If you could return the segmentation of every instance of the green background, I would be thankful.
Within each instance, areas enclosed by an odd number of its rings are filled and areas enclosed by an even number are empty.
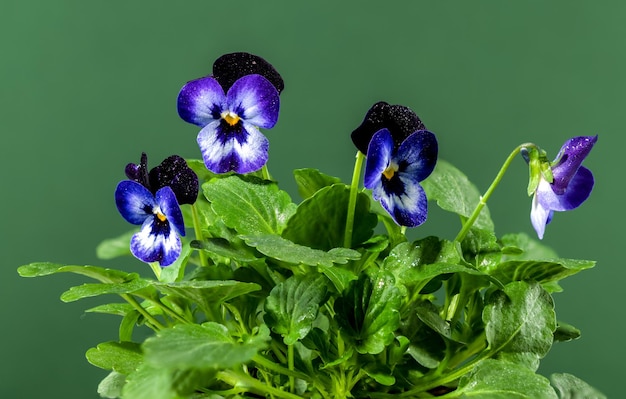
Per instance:
[[[555,345],[541,366],[541,373],[568,372],[577,375],[613,397],[620,397],[624,356],[623,250],[624,136],[626,2],[539,1],[408,1],[350,2],[328,1],[171,1],[3,0],[0,6],[0,96],[2,237],[0,247],[4,259],[0,272],[0,398],[97,398],[96,385],[107,373],[87,364],[83,352],[101,341],[116,339],[118,318],[82,312],[102,300],[64,304],[57,298],[66,288],[86,280],[66,274],[36,279],[21,279],[14,270],[21,264],[44,260],[74,264],[101,264],[138,272],[148,267],[132,259],[113,262],[97,261],[94,250],[99,241],[130,229],[114,209],[113,192],[127,162],[137,162],[142,151],[148,152],[152,166],[173,153],[192,158],[200,157],[195,138],[198,129],[178,119],[174,100],[185,81],[208,74],[213,60],[225,52],[244,51],[259,54],[274,64],[286,80],[278,126],[266,134],[271,141],[269,170],[297,200],[291,169],[311,166],[349,181],[355,152],[348,135],[376,100],[411,106],[440,140],[440,157],[457,165],[483,192],[510,151],[521,142],[534,141],[554,157],[564,141],[571,136],[599,134],[599,141],[585,164],[596,176],[596,186],[589,200],[575,211],[556,215],[543,240],[565,257],[599,260],[596,268],[564,281],[565,292],[555,295],[559,318],[581,328],[584,336],[576,342]],[[489,204],[499,234],[522,231],[534,234],[529,219],[530,198],[526,197],[527,169],[521,158],[513,166]],[[417,236],[440,234],[452,239],[458,227],[454,217],[433,211],[425,225],[411,233]]]

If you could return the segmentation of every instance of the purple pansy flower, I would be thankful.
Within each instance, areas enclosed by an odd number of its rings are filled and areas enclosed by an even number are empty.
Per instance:
[[[367,154],[369,144],[374,134],[384,128],[388,129],[393,139],[396,148],[411,134],[419,130],[426,130],[425,126],[415,112],[409,108],[401,105],[391,105],[385,102],[381,101],[374,104],[368,111],[361,125],[352,132],[351,137],[354,144],[361,153]]]
[[[438,152],[438,144],[434,134],[426,130],[418,130],[408,136],[397,148],[394,144],[394,139],[388,129],[384,128],[374,134],[368,146],[364,183],[365,187],[371,189],[373,198],[381,204],[400,226],[414,227],[423,223],[427,217],[427,200],[425,192],[419,183],[430,175],[435,166]]]
[[[115,192],[115,202],[120,213],[130,224],[141,225],[140,231],[133,236],[130,243],[130,248],[133,255],[144,262],[158,262],[162,266],[167,266],[173,263],[180,255],[182,247],[180,237],[185,235],[183,216],[174,193],[169,186],[162,187],[154,194],[141,184],[135,181],[126,180],[119,183]]]
[[[250,74],[237,79],[225,93],[219,82],[214,77],[206,77],[188,82],[181,90],[178,97],[178,111],[181,118],[186,121],[202,127],[197,137],[206,168],[215,173],[224,173],[232,171],[242,174],[257,171],[267,163],[269,142],[266,137],[260,132],[258,128],[272,128],[278,120],[279,108],[279,93],[272,83],[259,74]]]
[[[546,225],[551,221],[554,211],[566,211],[574,209],[581,205],[589,196],[595,183],[591,171],[581,165],[597,141],[597,136],[581,136],[572,138],[565,142],[556,158],[552,163],[551,168],[554,182],[550,183],[541,175],[538,185],[533,196],[531,214],[531,222],[538,235],[539,239],[543,238]]]

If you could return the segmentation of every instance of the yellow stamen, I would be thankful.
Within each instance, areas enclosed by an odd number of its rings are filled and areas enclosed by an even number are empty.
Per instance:
[[[233,126],[239,122],[240,118],[238,115],[230,111],[226,111],[221,114],[222,119],[223,119],[231,126]]]
[[[165,215],[159,211],[157,211],[156,214],[157,218],[162,222],[165,222],[167,219]]]
[[[382,172],[383,176],[388,180],[391,180],[395,173],[398,169],[397,165],[396,165],[392,163]]]

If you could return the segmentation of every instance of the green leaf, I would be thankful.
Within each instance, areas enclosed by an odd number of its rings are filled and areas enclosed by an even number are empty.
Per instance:
[[[23,277],[36,277],[49,275],[57,273],[68,272],[82,275],[96,279],[104,283],[120,283],[137,278],[138,274],[134,273],[127,273],[119,270],[109,269],[93,266],[88,266],[66,265],[47,262],[37,262],[26,265],[20,266],[17,272]]]
[[[85,284],[78,286],[72,287],[61,295],[61,300],[64,302],[72,302],[84,298],[97,296],[105,294],[125,294],[136,293],[141,290],[150,286],[151,282],[147,280],[137,278],[130,281],[122,283],[103,283]],[[147,296],[147,294],[143,294],[142,296]]]
[[[140,229],[134,229],[117,237],[104,240],[96,247],[96,254],[99,259],[111,259],[122,256],[128,256],[132,255],[130,249],[130,241],[133,235],[137,233]]]
[[[139,367],[143,360],[141,349],[139,344],[132,342],[111,342],[100,343],[96,348],[90,348],[86,353],[87,360],[94,366],[107,370],[112,370],[128,376],[132,373]]]
[[[195,159],[187,159],[186,161],[188,165],[196,174],[201,182],[210,180],[215,177],[220,176],[210,171],[209,171],[205,165],[203,160]]]
[[[564,373],[558,373],[550,375],[550,380],[557,391],[560,399],[606,399],[606,396],[582,380],[570,374]]]
[[[223,238],[209,238],[200,242],[195,240],[191,242],[191,248],[203,250],[215,255],[231,259],[237,262],[249,263],[258,259],[255,255],[255,251],[252,249],[244,245],[237,245]]]
[[[569,324],[559,321],[557,323],[557,327],[554,333],[554,342],[565,342],[577,339],[581,337],[581,331],[577,328]]]
[[[476,188],[461,171],[446,161],[438,160],[435,168],[431,175],[421,183],[426,193],[429,200],[435,200],[440,208],[457,214],[467,218],[471,215],[480,200],[480,194]],[[482,210],[474,225],[475,227],[490,230],[495,229],[486,205]]]
[[[506,247],[512,247],[520,249],[523,252],[520,254],[512,253],[502,259],[506,260],[542,260],[559,258],[558,257],[557,253],[551,248],[543,244],[539,240],[531,238],[527,233],[520,233],[516,234],[508,234],[503,236],[501,240],[502,244]]]
[[[514,281],[535,281],[544,284],[555,282],[584,270],[591,268],[595,265],[595,261],[564,259],[546,260],[534,261],[532,260],[506,261],[499,264],[489,271],[489,274],[504,284]],[[543,288],[549,289],[550,285]]]
[[[249,338],[243,342],[238,342],[230,336],[227,327],[213,322],[208,322],[201,325],[193,324],[179,325],[159,331],[156,337],[148,338],[143,345],[146,362],[153,367],[173,369],[226,369],[249,361],[261,350],[266,349],[270,331],[266,328],[261,328],[258,335]]]
[[[398,327],[400,322],[399,311],[401,296],[400,292],[395,285],[395,280],[392,274],[381,269],[376,275],[370,277],[367,273],[362,273],[358,280],[352,281],[342,296],[336,299],[334,307],[337,321],[340,325],[342,334],[346,340],[352,344],[359,353],[365,353],[376,354],[382,352],[386,345],[392,342],[394,338],[394,332]]]
[[[282,236],[298,244],[325,251],[335,248],[344,246],[345,227],[349,197],[349,188],[343,184],[335,184],[335,185],[322,188],[299,205],[296,212],[288,222]],[[357,247],[362,243],[368,240],[373,234],[373,230],[377,223],[377,216],[370,212],[369,206],[370,202],[365,194],[359,192],[355,209],[352,242],[351,248]]]
[[[205,311],[211,309],[216,305],[230,300],[236,297],[260,290],[261,286],[257,284],[228,280],[221,281],[215,280],[205,281],[197,280],[185,281],[168,283],[160,282],[155,282],[154,285],[161,293],[187,299],[192,303],[196,304]]]
[[[122,374],[115,371],[111,371],[98,385],[97,391],[100,396],[104,398],[111,398],[111,399],[120,397],[122,393],[122,390],[126,382],[126,376]]]
[[[127,376],[127,382],[122,391],[122,399],[179,399],[179,396],[173,391],[172,387],[171,372],[166,369],[156,368],[146,364],[142,364],[137,371]]]
[[[105,304],[94,307],[86,310],[85,312],[94,313],[112,314],[113,315],[125,316],[129,312],[134,310],[133,306],[127,303],[111,303],[109,304]]]
[[[556,393],[545,377],[536,374],[522,365],[498,360],[488,359],[482,361],[469,373],[461,378],[455,395],[461,397],[475,397],[483,399],[557,399]]]
[[[334,184],[341,183],[341,179],[323,173],[316,169],[308,168],[301,169],[296,169],[293,171],[297,186],[298,192],[303,199],[306,199],[312,196],[318,191],[323,188]]]
[[[357,259],[361,256],[359,252],[345,248],[334,248],[327,252],[320,250],[297,244],[289,240],[276,235],[245,235],[241,237],[248,245],[256,248],[260,252],[269,257],[280,261],[295,264],[302,264],[310,266],[322,266],[331,267],[334,263],[344,264],[351,260]]]
[[[264,317],[266,323],[275,333],[282,334],[285,345],[291,345],[305,337],[313,327],[313,323],[317,316],[319,308],[326,298],[327,288],[327,279],[323,275],[315,274],[306,276],[295,275],[274,287],[267,298],[265,304],[266,313]]]
[[[181,253],[174,263],[166,267],[161,268],[159,280],[165,282],[170,282],[179,281],[183,279],[186,267],[187,264],[192,251],[189,242],[183,242]]]
[[[497,352],[500,358],[511,358],[518,362],[522,362],[532,369],[538,368],[538,362],[549,350],[553,342],[553,333],[556,328],[556,324],[553,300],[549,293],[536,283],[512,282],[505,286],[504,290],[498,290],[490,296],[483,312],[483,320],[486,324],[485,329],[486,336],[490,349]]]
[[[227,226],[234,229],[240,234],[280,234],[291,216],[294,212],[296,207],[286,192],[280,190],[275,183],[249,177],[231,176],[224,178],[214,179],[202,185],[204,194],[211,203],[212,208],[222,219]]]

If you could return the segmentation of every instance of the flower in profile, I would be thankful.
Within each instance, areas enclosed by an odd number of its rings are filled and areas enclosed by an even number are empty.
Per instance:
[[[539,239],[543,238],[546,226],[552,219],[554,211],[566,211],[574,209],[581,205],[589,196],[594,185],[594,178],[591,171],[580,165],[590,152],[597,140],[597,136],[580,136],[569,139],[565,142],[556,158],[550,165],[553,181],[549,182],[542,174],[533,195],[531,214],[531,222],[538,235]]]
[[[374,134],[368,146],[364,183],[365,187],[371,189],[373,198],[378,201],[393,218],[398,225],[410,227],[414,227],[423,223],[427,217],[427,196],[419,183],[430,175],[435,166],[438,152],[438,144],[434,134],[426,130],[417,130],[404,139],[399,146],[395,146],[393,136],[387,128],[383,128]]]
[[[199,188],[198,178],[194,171],[188,166],[184,158],[177,155],[173,155],[163,160],[161,164],[153,168],[148,173],[147,164],[147,155],[143,152],[139,164],[129,163],[125,169],[125,173],[128,178],[139,183],[148,189],[152,194],[156,194],[158,190],[166,186],[170,187],[174,193],[179,204],[194,204],[197,199]]]
[[[269,142],[266,137],[260,132],[259,128],[270,129],[277,123],[280,105],[279,94],[284,87],[283,80],[273,67],[262,58],[246,53],[232,53],[220,57],[213,66],[214,76],[205,77],[188,82],[181,90],[178,96],[178,113],[183,120],[202,127],[197,138],[206,167],[214,173],[224,173],[232,171],[242,174],[257,171],[267,163]]]
[[[169,186],[162,187],[154,194],[140,183],[129,180],[124,180],[118,184],[115,193],[116,205],[120,213],[130,224],[141,225],[140,231],[132,236],[130,248],[133,255],[144,262],[158,262],[162,266],[167,266],[173,263],[180,255],[182,247],[180,237],[185,235],[183,217],[175,194]]]
[[[401,105],[391,105],[382,101],[374,104],[368,111],[361,125],[352,132],[351,137],[354,144],[361,153],[367,155],[368,146],[375,133],[384,128],[389,131],[393,139],[396,148],[411,134],[419,130],[426,130],[425,126],[415,112],[409,108]]]

